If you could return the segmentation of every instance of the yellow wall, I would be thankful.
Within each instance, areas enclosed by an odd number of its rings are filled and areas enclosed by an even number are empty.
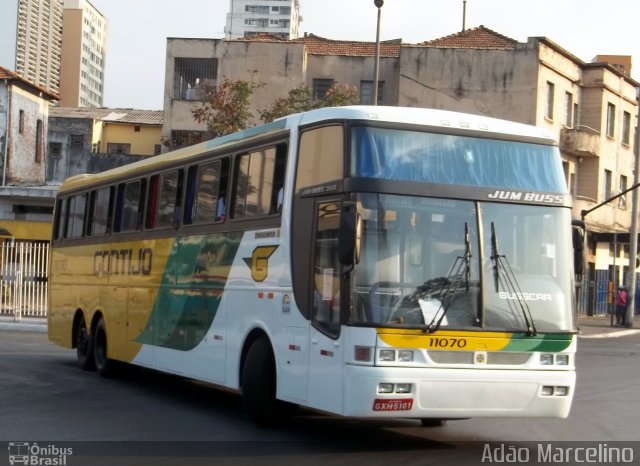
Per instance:
[[[149,156],[155,155],[155,146],[161,144],[162,130],[162,125],[153,126],[151,125],[138,125],[126,123],[118,123],[98,121],[94,130],[94,144],[98,141],[95,140],[96,136],[100,142],[99,152],[106,153],[107,149],[109,143],[130,144],[131,146],[130,154]],[[134,131],[136,126],[140,128],[139,132]]]

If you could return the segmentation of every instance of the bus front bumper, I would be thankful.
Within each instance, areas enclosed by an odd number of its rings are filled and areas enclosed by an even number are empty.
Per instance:
[[[575,371],[465,369],[346,366],[344,415],[356,417],[392,417],[449,419],[479,417],[545,417],[566,418],[569,414],[575,387]]]

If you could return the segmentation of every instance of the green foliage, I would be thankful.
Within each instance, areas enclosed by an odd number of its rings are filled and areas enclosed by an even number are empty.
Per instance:
[[[249,99],[255,89],[262,86],[258,84],[254,84],[241,80],[231,81],[225,78],[216,88],[207,90],[207,101],[203,102],[201,106],[191,111],[197,123],[205,123],[212,137],[218,137],[245,129],[249,126],[249,121],[253,116],[249,110]]]
[[[191,112],[198,123],[206,123],[209,132],[211,137],[218,137],[245,129],[249,126],[249,122],[253,116],[250,112],[250,98],[255,90],[265,84],[254,84],[240,80],[232,81],[225,79],[216,88],[207,90],[207,100]],[[334,83],[327,92],[323,99],[314,99],[310,87],[302,85],[289,91],[287,97],[275,99],[269,107],[260,111],[260,119],[266,123],[287,115],[324,107],[354,105],[359,103],[358,90],[355,86]]]
[[[276,99],[272,105],[260,112],[260,117],[263,122],[267,123],[276,119],[287,115],[324,107],[337,106],[354,105],[359,103],[358,91],[356,87],[345,84],[340,84],[334,83],[328,90],[323,99],[314,99],[312,95],[312,91],[308,86],[304,85],[290,90],[287,97]]]

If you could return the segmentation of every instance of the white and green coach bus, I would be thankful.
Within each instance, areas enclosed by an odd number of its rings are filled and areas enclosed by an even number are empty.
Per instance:
[[[571,208],[558,149],[548,130],[479,116],[424,109],[356,106],[315,110],[94,175],[76,176],[63,182],[56,201],[50,265],[49,338],[57,344],[76,349],[79,366],[108,375],[119,361],[186,376],[242,392],[249,417],[260,423],[273,423],[294,404],[341,416],[415,418],[429,424],[437,420],[476,417],[567,417],[575,388],[576,326]]]

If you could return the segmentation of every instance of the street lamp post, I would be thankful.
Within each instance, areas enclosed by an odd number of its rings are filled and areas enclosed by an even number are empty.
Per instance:
[[[374,0],[374,4],[377,9],[377,18],[376,41],[376,46],[374,68],[373,96],[373,104],[375,107],[378,103],[378,94],[379,72],[380,50],[380,33],[381,13],[381,9],[384,3],[384,0]]]

